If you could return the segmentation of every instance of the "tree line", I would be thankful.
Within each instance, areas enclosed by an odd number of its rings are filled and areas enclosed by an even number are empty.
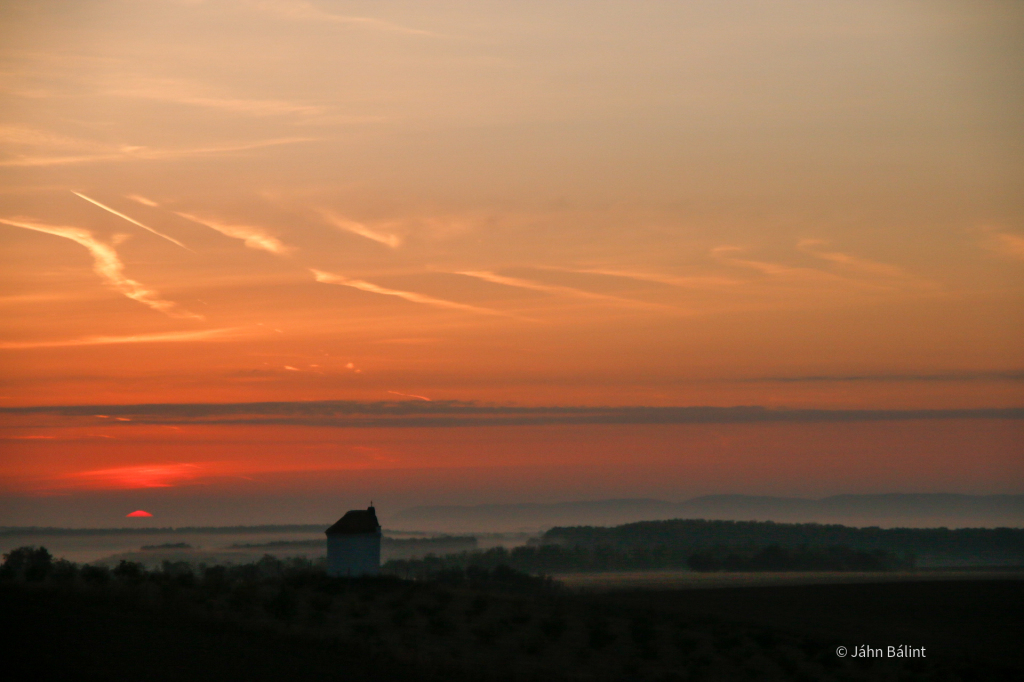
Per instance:
[[[654,548],[673,556],[681,556],[723,547],[751,551],[774,545],[786,548],[813,547],[846,547],[853,550],[890,552],[904,559],[928,557],[969,559],[981,562],[1004,563],[1024,563],[1024,528],[972,528],[966,529],[930,528],[861,528],[839,525],[783,523],[747,521],[677,520],[637,522],[614,527],[555,527],[545,533],[539,542],[570,548],[580,547],[594,549],[601,547],[627,553]]]

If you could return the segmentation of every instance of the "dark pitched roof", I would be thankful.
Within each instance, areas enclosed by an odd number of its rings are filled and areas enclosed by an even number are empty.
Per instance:
[[[371,506],[366,510],[353,510],[349,511],[337,522],[325,531],[328,536],[335,535],[377,533],[380,528],[375,512],[375,508]]]

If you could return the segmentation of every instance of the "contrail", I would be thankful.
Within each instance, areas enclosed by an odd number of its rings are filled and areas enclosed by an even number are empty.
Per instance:
[[[343,276],[314,269],[310,269],[318,282],[346,286],[372,293],[398,297],[411,302],[440,307],[488,315],[509,316],[500,311],[439,299],[418,293],[384,288],[372,283],[348,278]]]
[[[320,210],[321,215],[339,229],[350,232],[386,245],[392,248],[398,248],[401,244],[401,238],[397,235],[380,232],[374,230],[359,222],[347,219],[327,210]]]
[[[71,339],[28,342],[0,342],[0,349],[8,350],[105,345],[113,345],[143,343],[162,343],[198,341],[219,338],[229,338],[243,331],[243,328],[222,328],[196,331],[167,332],[124,336],[94,336]]]
[[[488,271],[458,271],[453,274],[471,277],[502,285],[571,296],[589,299],[606,301],[628,306],[649,309],[671,309],[672,306],[651,303],[609,295],[596,293],[564,286],[543,284],[538,282],[499,275]]]
[[[732,287],[744,283],[739,280],[717,276],[680,276],[610,269],[594,268],[576,268],[553,266],[535,265],[531,268],[564,272],[603,275],[659,283],[677,287],[690,288]]]
[[[173,243],[186,250],[191,251],[188,247],[173,238],[137,221],[126,215],[120,212],[80,193],[72,191],[73,194],[131,223],[149,231]]]
[[[431,399],[424,396],[414,394],[410,394],[391,390],[386,391],[392,394],[408,397],[415,398],[424,401],[428,402],[432,402]]]

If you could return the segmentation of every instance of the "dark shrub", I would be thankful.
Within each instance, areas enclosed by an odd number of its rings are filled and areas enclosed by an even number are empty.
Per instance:
[[[121,560],[118,565],[113,569],[112,573],[118,580],[126,582],[139,582],[146,576],[146,568],[140,563]]]
[[[203,586],[213,592],[219,592],[225,590],[228,585],[228,580],[227,567],[220,565],[204,567],[202,567],[203,581]]]
[[[540,629],[544,636],[551,642],[557,641],[563,634],[567,628],[567,622],[565,617],[560,614],[552,614],[540,621]]]
[[[84,582],[88,584],[97,586],[104,585],[110,581],[110,571],[105,567],[89,565],[84,565],[80,571],[80,575]]]
[[[611,630],[607,621],[602,618],[597,618],[588,623],[588,646],[593,649],[597,650],[604,649],[615,640],[615,635]]]
[[[7,578],[22,578],[29,581],[41,581],[51,572],[53,565],[52,556],[45,547],[24,546],[13,550],[3,556],[2,577]]]
[[[297,599],[294,591],[286,587],[282,587],[273,597],[265,602],[264,606],[267,612],[275,618],[282,620],[287,620],[294,617],[297,611]]]
[[[467,610],[467,616],[474,617],[479,616],[487,610],[488,606],[488,599],[482,595],[476,595],[471,601],[469,610]]]
[[[78,565],[65,559],[61,559],[53,563],[51,575],[52,580],[62,583],[69,583],[73,581],[78,574]]]
[[[652,620],[648,617],[639,616],[632,619],[630,626],[630,633],[633,640],[637,645],[645,646],[649,644],[655,636],[655,632]]]

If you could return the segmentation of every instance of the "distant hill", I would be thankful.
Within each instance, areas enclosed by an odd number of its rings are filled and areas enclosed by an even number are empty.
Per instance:
[[[472,506],[421,506],[402,511],[388,519],[388,525],[394,528],[431,530],[480,531],[542,530],[557,525],[612,525],[631,521],[674,518],[678,505],[664,501],[649,499],[614,499],[606,500],[543,504],[533,503],[480,505]]]
[[[738,495],[710,495],[675,503],[652,499],[621,499],[543,504],[499,504],[468,506],[421,506],[405,510],[387,519],[386,525],[393,528],[456,532],[528,530],[538,531],[557,526],[609,526],[639,521],[691,518],[809,523],[838,523],[850,526],[913,527],[921,528],[1024,527],[1024,495],[894,494],[872,495],[838,495],[817,500],[813,499]]]

